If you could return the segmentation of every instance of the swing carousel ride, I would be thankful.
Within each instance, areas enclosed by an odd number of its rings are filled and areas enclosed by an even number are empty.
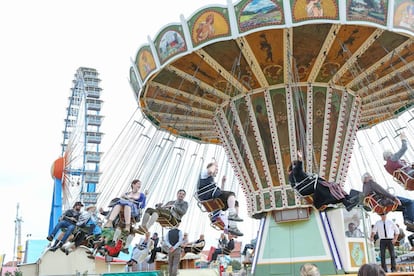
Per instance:
[[[130,81],[141,110],[154,125],[173,135],[202,143],[222,145],[246,198],[249,217],[266,219],[261,230],[261,241],[256,256],[256,275],[270,275],[272,270],[291,275],[306,261],[316,262],[324,273],[339,274],[344,271],[353,271],[368,258],[366,244],[351,243],[338,237],[334,228],[340,219],[329,214],[336,212],[342,217],[341,210],[325,212],[312,212],[310,206],[289,186],[287,170],[300,149],[304,154],[305,170],[344,185],[350,166],[352,152],[358,130],[368,129],[379,123],[399,116],[413,105],[414,59],[413,51],[414,7],[411,0],[369,1],[349,0],[345,1],[271,0],[256,1],[242,0],[235,3],[228,1],[227,5],[212,5],[201,8],[187,19],[163,27],[152,40],[138,49],[134,62],[130,69]],[[308,233],[315,233],[310,241]]]

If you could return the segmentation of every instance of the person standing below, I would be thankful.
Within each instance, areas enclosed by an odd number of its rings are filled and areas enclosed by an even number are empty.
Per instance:
[[[234,192],[222,190],[226,179],[225,176],[223,176],[221,188],[217,186],[214,178],[217,176],[218,170],[218,166],[217,162],[213,162],[208,164],[206,169],[201,172],[199,181],[197,187],[197,196],[199,200],[204,201],[209,200],[214,198],[218,198],[222,200],[224,204],[222,211],[228,210],[228,232],[238,236],[243,236],[243,234],[237,227],[236,222],[240,222],[244,220],[238,216],[236,205],[236,197]]]
[[[72,209],[66,210],[61,217],[60,220],[55,226],[51,233],[47,237],[47,241],[52,241],[59,230],[63,229],[61,228],[66,228],[66,230],[62,238],[60,239],[56,239],[54,245],[48,249],[54,252],[55,251],[63,245],[67,240],[74,230],[78,221],[79,217],[81,213],[81,209],[84,205],[79,201],[74,204]]]
[[[394,245],[398,239],[399,231],[398,227],[390,220],[388,220],[386,214],[381,214],[381,220],[377,221],[374,225],[371,234],[370,240],[373,241],[375,233],[378,233],[379,238],[380,242],[380,251],[381,265],[385,272],[387,272],[386,260],[385,253],[386,249],[388,249],[390,255],[391,263],[391,271],[394,272],[396,271],[396,259]]]
[[[161,214],[168,214],[170,217],[170,221],[174,223],[176,227],[180,223],[182,218],[186,213],[188,209],[188,202],[184,200],[187,192],[183,189],[179,189],[177,193],[177,199],[170,201],[163,205],[160,203],[156,204],[156,208],[147,208],[144,213],[142,220],[142,222],[137,231],[137,233],[142,234],[146,233],[153,225],[158,219]]]
[[[176,276],[178,272],[179,262],[180,264],[181,249],[181,245],[183,241],[183,233],[180,229],[176,228],[171,228],[173,229],[169,230],[165,238],[165,246],[168,250],[168,273],[169,271],[168,275],[172,276]]]

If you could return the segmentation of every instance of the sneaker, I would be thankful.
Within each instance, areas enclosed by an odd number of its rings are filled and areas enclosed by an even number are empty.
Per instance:
[[[128,254],[129,256],[129,249],[128,248],[125,248],[121,249],[121,252],[125,254]]]
[[[234,227],[229,227],[228,230],[229,233],[236,236],[243,236],[243,232],[242,234],[239,229],[236,227],[232,228]]]
[[[228,216],[228,220],[236,221],[241,222],[244,220],[237,215],[239,214],[233,213],[235,214],[231,214]]]
[[[52,235],[49,235],[49,237],[48,235],[46,239],[49,241],[52,241],[54,237]]]

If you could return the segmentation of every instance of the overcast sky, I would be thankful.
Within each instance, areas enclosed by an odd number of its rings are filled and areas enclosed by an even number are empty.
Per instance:
[[[43,239],[47,236],[53,185],[53,180],[50,175],[51,164],[61,155],[62,134],[70,90],[76,69],[83,66],[95,68],[100,73],[103,105],[102,114],[106,117],[101,129],[105,134],[102,147],[103,152],[108,148],[137,107],[128,82],[130,62],[140,46],[147,43],[149,35],[152,39],[164,25],[175,22],[180,22],[180,15],[190,17],[197,9],[209,4],[227,4],[226,0],[204,1],[199,0],[151,1],[125,0],[121,1],[93,0],[56,1],[52,0],[0,1],[0,74],[1,91],[0,108],[1,133],[0,138],[0,197],[4,210],[0,212],[0,254],[6,253],[6,261],[13,259],[13,247],[17,204],[20,204],[19,216],[22,220],[22,242],[26,241],[26,236],[30,234],[32,239]]]

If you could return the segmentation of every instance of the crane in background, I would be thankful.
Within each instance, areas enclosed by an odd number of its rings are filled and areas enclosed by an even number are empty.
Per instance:
[[[23,253],[21,241],[21,225],[23,221],[21,217],[19,217],[19,203],[17,203],[16,217],[15,222],[15,231],[14,244],[13,249],[14,247],[13,256],[13,261],[16,260],[16,265],[21,263],[22,261],[22,255]],[[16,255],[17,253],[17,257],[16,259]]]

